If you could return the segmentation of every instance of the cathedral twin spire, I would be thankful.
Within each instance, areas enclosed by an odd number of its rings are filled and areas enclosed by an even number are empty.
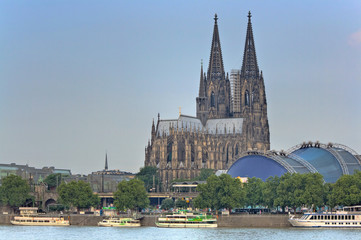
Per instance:
[[[226,79],[224,68],[219,34],[218,27],[218,19],[217,14],[215,14],[214,21],[214,27],[209,62],[207,74],[206,76],[203,72],[203,62],[201,65],[200,86],[199,89],[199,94],[197,98],[197,119],[198,117],[205,126],[207,119],[212,118],[230,118],[230,86],[229,82],[228,77]]]
[[[211,50],[208,68],[207,77],[208,80],[213,80],[223,78],[224,80],[225,75],[223,61],[221,47],[218,28],[217,20],[218,20],[217,14],[215,14],[215,16],[214,21],[215,19],[214,28],[212,42]]]
[[[251,12],[249,12],[248,17],[248,23],[247,30],[246,39],[243,58],[243,62],[241,70],[241,76],[247,78],[258,78],[259,74],[259,70],[258,67],[256,54],[254,41],[253,34],[251,19]]]

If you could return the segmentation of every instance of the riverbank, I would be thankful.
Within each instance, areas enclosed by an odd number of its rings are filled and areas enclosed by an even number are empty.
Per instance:
[[[229,227],[230,228],[281,228],[292,227],[288,221],[288,215],[268,214],[261,215],[245,214],[240,215],[218,216],[218,227],[225,228]],[[105,217],[101,216],[87,215],[69,215],[70,224],[77,226],[97,226],[97,223],[101,221]],[[150,215],[148,216],[144,216],[141,220],[141,226],[151,226],[155,227],[155,223],[158,215]],[[0,225],[10,225],[10,219],[12,219],[14,215],[0,215]],[[66,217],[68,215],[63,215]]]

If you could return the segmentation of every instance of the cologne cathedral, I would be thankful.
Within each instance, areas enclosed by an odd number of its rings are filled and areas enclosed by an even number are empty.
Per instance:
[[[198,176],[202,168],[218,170],[227,170],[245,151],[266,151],[270,149],[270,138],[267,114],[267,105],[263,75],[258,68],[250,13],[249,11],[245,44],[241,69],[231,71],[231,75],[225,73],[218,27],[218,19],[216,14],[214,20],[214,25],[208,69],[204,72],[202,63],[200,72],[199,93],[196,99],[196,117],[183,115],[179,115],[177,119],[161,119],[159,113],[157,122],[152,124],[151,138],[145,150],[145,166],[155,166],[159,169],[161,188],[166,191],[173,179],[192,179]]]

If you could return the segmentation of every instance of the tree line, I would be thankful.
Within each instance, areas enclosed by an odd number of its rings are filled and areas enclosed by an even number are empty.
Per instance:
[[[230,175],[224,174],[217,176],[213,175],[207,179],[207,183],[198,185],[197,189],[200,193],[198,197],[194,199],[194,207],[201,208],[210,208],[214,210],[218,210],[224,208],[231,209],[235,208],[254,207],[280,208],[284,210],[286,207],[295,209],[299,207],[314,208],[326,206],[333,207],[338,206],[361,205],[361,171],[355,171],[354,175],[344,175],[339,178],[336,183],[325,183],[321,174],[317,173],[308,173],[304,174],[296,173],[293,174],[287,173],[281,176],[270,177],[264,182],[258,178],[249,178],[247,182],[243,183],[238,179],[233,179]]]
[[[193,207],[202,209],[207,208],[217,210],[225,208],[229,209],[260,206],[268,208],[296,208],[300,207],[313,208],[325,206],[333,207],[338,206],[361,205],[361,171],[355,171],[354,175],[344,175],[339,178],[336,183],[324,183],[322,175],[318,173],[294,174],[287,173],[281,176],[270,177],[264,182],[258,178],[249,178],[247,182],[243,183],[238,179],[232,178],[229,174],[224,174],[217,176],[213,174],[207,178],[206,183],[198,185],[197,190],[200,194],[190,203]],[[83,181],[73,181],[66,184],[63,180],[58,186],[60,179],[52,175],[51,179],[57,179],[54,185],[58,185],[57,190],[59,197],[58,202],[62,204],[67,208],[85,209],[92,206],[96,207],[100,206],[100,200],[97,194],[93,193],[90,184]],[[128,181],[123,181],[118,184],[117,191],[113,193],[114,205],[119,211],[124,211],[128,209],[134,210],[138,210],[149,206],[149,200],[146,185],[142,180],[137,177]],[[34,200],[30,193],[30,188],[28,182],[20,177],[15,175],[11,175],[2,179],[0,189],[0,204],[12,207],[17,207],[26,205]],[[163,205],[166,210],[175,206],[180,208],[188,206],[188,203],[183,200],[179,200],[174,203],[168,200]],[[153,177],[148,179],[148,188],[153,182]]]

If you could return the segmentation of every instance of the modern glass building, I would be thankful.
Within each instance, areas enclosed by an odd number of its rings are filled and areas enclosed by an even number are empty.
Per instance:
[[[317,172],[323,175],[325,182],[335,183],[339,177],[345,174],[353,174],[355,170],[361,170],[361,158],[355,151],[341,144],[325,144],[309,142],[297,145],[293,147],[286,152],[277,152],[271,151],[264,153],[256,152],[254,151],[248,152],[241,157],[228,169],[227,173],[234,177],[256,177],[260,178],[264,181],[271,176],[280,176],[287,172],[294,173],[300,173]]]

